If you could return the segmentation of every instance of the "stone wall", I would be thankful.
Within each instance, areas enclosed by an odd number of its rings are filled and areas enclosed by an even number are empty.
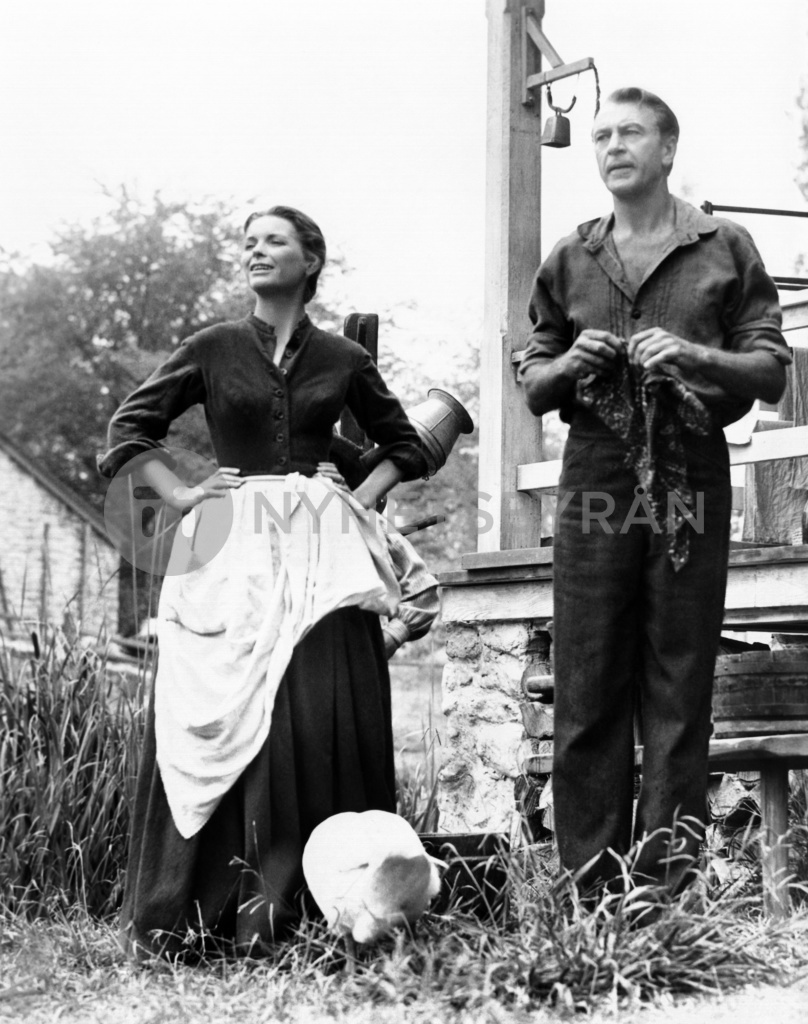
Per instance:
[[[524,766],[528,757],[551,750],[548,740],[528,733],[552,731],[552,708],[536,704],[534,678],[548,679],[550,639],[545,620],[524,619],[519,621],[507,620],[448,622],[446,649],[448,660],[443,676],[443,710],[446,717],[446,742],[441,771],[441,830],[447,832],[493,831],[511,833],[532,783],[525,777]]]

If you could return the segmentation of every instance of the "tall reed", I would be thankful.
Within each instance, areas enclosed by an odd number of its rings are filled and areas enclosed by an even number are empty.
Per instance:
[[[83,646],[56,629],[46,628],[31,634],[30,652],[0,646],[0,898],[8,908],[39,913],[58,902],[83,904],[92,914],[110,914],[119,902],[129,827],[129,808],[143,730],[143,670],[127,690],[118,673],[109,670],[105,656]]]

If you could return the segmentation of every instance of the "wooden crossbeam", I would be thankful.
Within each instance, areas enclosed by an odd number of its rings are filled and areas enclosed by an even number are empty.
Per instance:
[[[593,58],[587,57],[571,63],[558,66],[545,72],[541,72],[528,77],[526,81],[526,89],[529,90],[546,85],[558,80],[573,76],[594,68],[595,63]]]
[[[808,426],[801,426],[772,431],[763,431],[752,434],[748,444],[729,444],[730,465],[739,465],[804,456],[808,456]],[[542,491],[547,492],[557,486],[562,466],[561,460],[547,460],[539,462],[518,465],[516,487],[519,492]]]
[[[789,332],[808,329],[808,290],[795,291],[780,300],[783,314],[783,331],[786,335],[787,342],[792,345],[792,339],[788,336]]]

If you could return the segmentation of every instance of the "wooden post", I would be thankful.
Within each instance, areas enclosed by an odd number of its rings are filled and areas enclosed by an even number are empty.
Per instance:
[[[539,54],[534,46],[523,47],[522,12],[527,7],[540,20],[544,12],[544,0],[487,0],[488,34],[488,80],[485,297],[484,332],[481,359],[480,432],[480,509],[490,514],[492,522],[482,521],[477,550],[488,552],[535,546],[540,543],[541,505],[536,498],[516,492],[516,465],[541,458],[541,422],[528,411],[516,381],[511,352],[524,346],[528,331],[527,306],[532,280],[540,261],[540,141],[542,126],[539,104],[523,105],[523,74],[539,72]]]
[[[39,615],[40,623],[48,623],[49,613],[50,576],[49,523],[43,523],[43,531],[41,553],[41,570],[39,604]]]
[[[788,846],[786,839],[788,824],[788,801],[789,791],[787,762],[779,758],[761,762],[761,814],[763,829],[762,865],[764,910],[774,918],[783,918],[789,915],[788,870]]]

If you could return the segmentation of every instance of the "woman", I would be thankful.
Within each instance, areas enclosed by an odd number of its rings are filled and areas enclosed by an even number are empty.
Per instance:
[[[361,514],[336,524],[337,511],[368,509],[399,480],[423,475],[425,466],[416,432],[362,346],[315,328],[304,313],[325,260],[325,242],[317,224],[295,209],[278,206],[250,216],[245,225],[242,266],[256,299],[254,313],[242,321],[220,324],[193,335],[119,408],[110,425],[108,453],[98,462],[103,475],[113,476],[137,455],[140,476],[173,510],[193,511],[199,536],[227,505],[233,520],[221,551],[165,578],[159,613],[160,659],[138,782],[122,916],[122,939],[130,953],[176,952],[211,943],[252,951],[281,937],[300,917],[302,847],[315,825],[337,811],[396,808],[389,685],[378,613],[394,611],[398,591],[388,555]],[[177,477],[162,443],[173,420],[194,403],[202,403],[220,468],[200,485],[189,488]],[[377,447],[369,476],[348,498],[325,477],[315,476],[332,443],[332,427],[346,404]],[[258,516],[283,505],[284,515]]]

